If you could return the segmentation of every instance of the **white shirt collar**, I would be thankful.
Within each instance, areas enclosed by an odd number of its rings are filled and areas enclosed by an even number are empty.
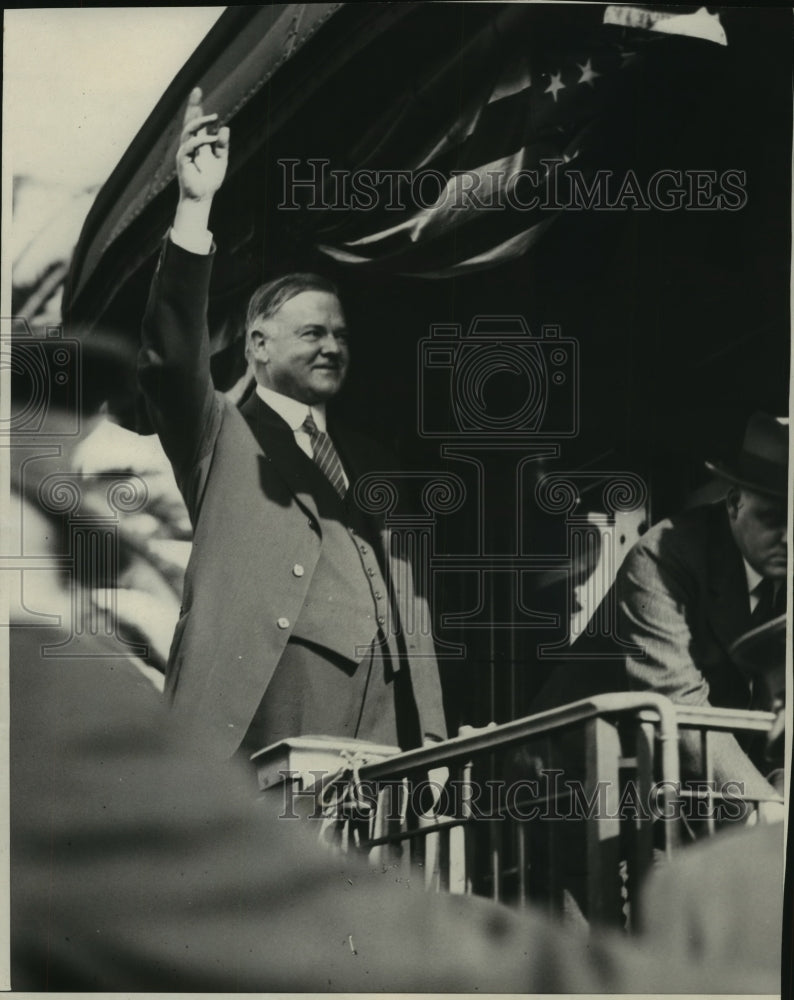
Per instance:
[[[765,578],[743,557],[742,557],[744,565],[748,589],[748,594],[752,595],[758,585]]]
[[[281,416],[294,432],[299,431],[310,410],[318,430],[324,433],[326,432],[326,417],[324,404],[316,404],[309,406],[257,383],[256,391],[260,398],[276,412]]]

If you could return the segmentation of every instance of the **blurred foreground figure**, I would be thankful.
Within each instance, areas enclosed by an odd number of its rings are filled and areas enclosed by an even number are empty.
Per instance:
[[[65,630],[11,625],[11,983],[14,990],[190,990],[257,991],[522,989],[529,981],[525,922],[502,908],[463,897],[434,898],[406,888],[398,869],[374,870],[330,856],[312,843],[312,831],[294,820],[278,820],[271,803],[253,802],[249,775],[242,764],[215,761],[209,748],[181,738],[155,689],[131,660],[118,659],[117,648],[97,634],[81,659],[59,659],[42,651],[65,638]],[[538,981],[554,982],[552,949],[532,975]]]
[[[638,943],[693,969],[697,966],[704,970],[705,985],[713,992],[745,993],[781,992],[781,982],[776,980],[782,957],[784,826],[780,821],[749,828],[733,828],[683,851],[672,864],[655,869],[642,890],[643,932]],[[791,982],[781,995],[791,997]],[[735,983],[730,982],[732,975],[739,975]]]
[[[743,831],[740,838],[691,850],[701,861],[670,884],[668,872],[660,873],[645,907],[652,925],[646,947],[614,938],[575,938],[543,915],[514,911],[475,897],[429,895],[404,883],[399,867],[370,868],[358,859],[333,857],[312,843],[312,824],[276,818],[272,803],[252,801],[249,776],[242,762],[224,762],[164,721],[161,698],[131,659],[121,659],[103,635],[95,635],[80,659],[58,658],[52,646],[64,637],[59,629],[11,624],[11,986],[16,990],[186,991],[637,992],[777,992],[779,988],[780,827]],[[29,529],[43,520],[38,510],[23,507]],[[68,599],[56,569],[48,585]],[[710,856],[718,866],[719,878],[703,860]],[[746,857],[755,858],[749,878]]]

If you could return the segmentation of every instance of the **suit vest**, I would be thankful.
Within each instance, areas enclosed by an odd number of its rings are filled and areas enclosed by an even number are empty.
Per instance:
[[[322,539],[322,548],[302,609],[293,629],[292,636],[328,649],[354,662],[359,662],[367,652],[379,629],[385,629],[388,621],[389,592],[378,557],[378,542],[366,523],[352,507],[352,501],[344,502],[331,495],[330,484],[318,506]]]

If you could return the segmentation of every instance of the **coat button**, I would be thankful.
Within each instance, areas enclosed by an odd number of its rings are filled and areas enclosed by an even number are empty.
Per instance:
[[[375,593],[375,597],[378,601],[379,600],[383,597],[382,596],[381,592],[377,591]]]
[[[383,615],[377,617],[377,623],[381,626],[385,624],[385,619]]]
[[[366,546],[362,544],[360,547],[360,552],[361,550],[362,554],[366,554],[367,552],[368,551]]]
[[[369,568],[368,567],[367,572],[370,577],[373,577],[375,572],[373,568]]]
[[[285,617],[281,617],[277,620],[277,624],[280,629],[287,629],[289,626],[289,620]]]
[[[305,571],[303,566],[300,564],[295,564],[293,567],[292,572],[295,577],[302,577]]]

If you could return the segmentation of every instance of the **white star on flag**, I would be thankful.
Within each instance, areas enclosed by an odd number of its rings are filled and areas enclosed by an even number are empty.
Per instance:
[[[577,82],[579,84],[586,83],[593,87],[594,85],[593,80],[601,75],[601,74],[593,70],[591,64],[592,60],[588,59],[584,65],[576,63],[577,65],[582,72],[582,75]]]
[[[561,82],[561,70],[559,73],[551,74],[551,83],[544,91],[544,93],[551,93],[555,101],[557,101],[557,94],[559,90],[564,89],[566,85]]]

